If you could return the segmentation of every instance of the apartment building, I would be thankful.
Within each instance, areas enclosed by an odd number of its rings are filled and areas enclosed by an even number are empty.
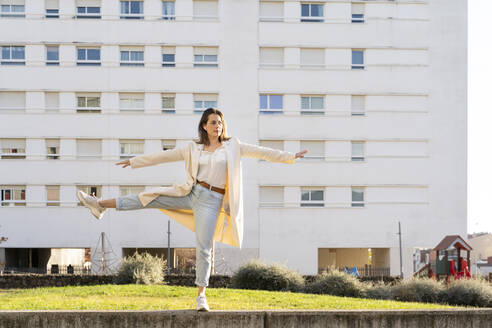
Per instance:
[[[105,199],[184,181],[183,163],[171,163],[137,170],[117,168],[114,162],[133,156],[181,146],[197,137],[197,126],[201,113],[208,107],[217,107],[225,114],[229,133],[247,142],[290,151],[309,150],[307,157],[291,165],[243,159],[245,230],[242,250],[215,243],[215,272],[229,273],[250,258],[282,263],[304,274],[315,274],[328,266],[368,268],[383,274],[400,275],[399,221],[402,227],[402,262],[404,275],[412,274],[414,247],[431,247],[448,234],[466,235],[466,42],[466,1],[423,0],[299,1],[203,0],[145,1],[90,0],[0,0],[0,150],[0,235],[9,239],[0,245],[0,260],[6,267],[43,268],[50,264],[77,265],[101,260],[101,236],[104,232],[106,259],[113,255],[115,268],[122,257],[142,249],[167,256],[169,218],[154,209],[126,212],[108,211],[102,221],[95,220],[76,200],[76,189],[83,189]],[[171,220],[170,227],[171,262],[177,266],[180,251],[195,248],[195,234]]]

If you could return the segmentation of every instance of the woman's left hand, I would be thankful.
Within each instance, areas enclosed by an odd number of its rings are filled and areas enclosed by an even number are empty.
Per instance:
[[[298,158],[303,158],[304,156],[308,151],[307,150],[303,150],[295,154],[295,155],[296,160]]]

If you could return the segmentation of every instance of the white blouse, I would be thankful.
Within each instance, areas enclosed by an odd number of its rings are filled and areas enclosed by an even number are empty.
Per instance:
[[[200,145],[199,165],[198,169],[197,178],[199,180],[207,183],[212,186],[224,189],[225,187],[227,168],[227,160],[226,153],[224,145],[220,146],[213,152],[203,150],[203,145]]]

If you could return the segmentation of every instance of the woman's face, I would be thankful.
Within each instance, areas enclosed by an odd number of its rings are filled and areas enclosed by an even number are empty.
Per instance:
[[[212,138],[217,138],[221,135],[223,126],[222,125],[222,121],[219,115],[215,114],[211,114],[208,116],[208,120],[207,122],[203,127],[206,131],[208,135],[209,139]]]

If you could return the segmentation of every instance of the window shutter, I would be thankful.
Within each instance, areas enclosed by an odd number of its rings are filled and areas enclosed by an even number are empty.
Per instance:
[[[280,140],[260,140],[260,145],[266,147],[280,150],[284,150],[284,142]]]
[[[168,149],[172,149],[176,147],[176,140],[170,139],[163,139],[161,143],[162,147],[163,150]]]
[[[200,17],[199,16],[205,16],[204,19],[217,17],[218,15],[218,2],[216,1],[199,1],[195,0],[194,2],[193,0],[193,12],[194,16],[198,16],[199,19]]]
[[[301,64],[304,65],[324,65],[324,49],[301,49]]]
[[[352,14],[364,14],[364,4],[360,4],[352,3],[352,8],[351,6]]]
[[[176,47],[162,47],[162,54],[175,54],[176,50]]]
[[[352,156],[355,157],[364,157],[364,149],[363,151],[364,143],[362,142],[352,142]]]
[[[218,55],[218,48],[216,47],[194,47],[194,55]]]
[[[94,156],[101,155],[101,140],[77,140],[77,155],[82,156]]]
[[[77,0],[76,3],[77,7],[101,7],[101,0]]]
[[[10,148],[8,149],[14,148],[21,149],[25,149],[26,143],[25,139],[2,139],[1,142],[1,148]]]
[[[283,17],[283,2],[260,2],[260,17],[271,18],[279,18]]]
[[[217,97],[218,98],[216,94],[195,94],[194,97],[194,101],[217,101]]]
[[[46,139],[46,147],[59,147],[60,145],[60,140],[58,139]]]
[[[301,141],[300,146],[302,151],[303,150],[305,149],[309,152],[305,155],[308,157],[324,157],[324,141]]]
[[[352,96],[351,99],[351,107],[352,111],[364,111],[365,103],[365,97],[363,96]]]
[[[260,63],[263,64],[282,64],[283,62],[283,48],[260,48]]]
[[[0,92],[0,108],[11,109],[24,109],[25,107],[25,92]]]
[[[1,0],[0,3],[2,5],[25,5],[25,0]]]
[[[46,186],[47,196],[47,200],[50,201],[59,201],[60,199],[60,187],[58,186]]]
[[[45,108],[52,109],[58,109],[59,107],[59,93],[53,92],[49,92],[45,93]]]
[[[270,205],[281,205],[284,201],[284,189],[283,187],[271,186],[263,186],[261,187],[260,188],[260,202],[265,203],[276,203]]]
[[[59,7],[59,1],[57,0],[46,0],[46,9],[58,9]]]

